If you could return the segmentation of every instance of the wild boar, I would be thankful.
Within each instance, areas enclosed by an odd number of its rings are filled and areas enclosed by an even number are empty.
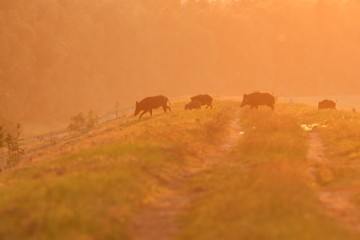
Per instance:
[[[213,108],[213,99],[210,95],[206,94],[201,95],[193,96],[191,99],[191,101],[197,101],[201,103],[201,106],[207,106],[207,108]]]
[[[191,101],[191,102],[185,105],[185,110],[201,109],[202,104],[200,103],[202,102],[196,101]]]
[[[241,102],[241,107],[248,106],[249,106],[256,109],[260,106],[267,106],[274,110],[275,102],[275,97],[272,95],[268,93],[254,92],[255,93],[248,94],[244,94],[242,104]]]
[[[151,117],[152,116],[153,110],[162,107],[164,111],[164,112],[171,111],[171,109],[168,104],[169,104],[169,100],[167,97],[160,95],[158,96],[148,97],[139,102],[136,102],[136,106],[134,115],[137,116],[139,113],[140,115],[139,119],[141,119],[145,113],[150,113]],[[140,113],[141,111],[141,115]]]
[[[326,99],[321,101],[318,104],[318,108],[319,110],[326,109],[336,109],[336,102],[331,100]]]

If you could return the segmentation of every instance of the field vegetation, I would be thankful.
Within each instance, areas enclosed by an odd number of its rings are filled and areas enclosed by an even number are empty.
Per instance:
[[[280,105],[274,113],[263,108],[259,111],[243,111],[241,115],[241,123],[245,133],[237,146],[222,165],[207,174],[194,179],[193,184],[208,189],[201,198],[199,198],[189,212],[182,218],[184,229],[181,239],[300,239],[356,239],[356,235],[324,213],[324,207],[318,197],[318,190],[313,188],[307,174],[308,164],[306,159],[307,147],[307,133],[302,130],[299,124],[306,114],[310,112],[312,117],[318,114],[309,107],[298,105]]]
[[[112,125],[111,131],[113,136],[104,143],[95,144],[90,147],[86,144],[78,143],[73,152],[49,157],[43,156],[40,161],[35,159],[16,168],[3,172],[0,177],[0,239],[127,239],[132,239],[128,234],[129,225],[133,216],[155,195],[164,190],[163,183],[181,175],[191,156],[195,155],[200,142],[211,146],[217,134],[221,135],[222,130],[218,126],[220,120],[218,116],[222,116],[231,102],[218,105],[215,111],[207,111],[185,112],[175,107],[174,113],[147,118],[141,121],[134,120],[122,125]],[[101,139],[110,132],[105,128],[104,133],[95,137]]]
[[[131,118],[126,123],[114,121],[89,132],[70,147],[59,144],[0,174],[0,239],[45,239],[134,239],[134,223],[149,206],[157,201],[173,187],[181,183],[181,194],[188,193],[191,200],[189,205],[173,216],[171,223],[164,224],[163,228],[172,227],[166,224],[176,224],[176,232],[170,239],[227,239],[294,239],[305,240],[309,239],[350,240],[358,238],[358,234],[336,215],[330,215],[321,198],[321,193],[338,189],[351,189],[351,202],[360,206],[360,194],[353,189],[358,186],[360,169],[358,163],[359,150],[357,141],[360,128],[360,117],[357,113],[338,111],[327,111],[319,112],[309,106],[294,104],[279,104],[274,112],[262,107],[258,111],[239,108],[239,102],[221,101],[216,104],[214,110],[184,111],[183,104],[175,104],[171,113],[158,113],[152,118],[146,117],[142,120]],[[325,169],[332,175],[324,182],[309,178],[309,163],[307,156],[309,145],[309,134],[318,133],[324,143],[324,153],[327,159],[319,169]],[[301,128],[302,124],[318,124],[316,129],[308,133]],[[153,221],[159,220],[155,214]],[[239,129],[233,127],[235,122]]]

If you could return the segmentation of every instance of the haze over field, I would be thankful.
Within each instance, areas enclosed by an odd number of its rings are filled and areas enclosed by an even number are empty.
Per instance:
[[[0,0],[0,240],[310,240],[360,240],[360,0]]]
[[[41,124],[67,120],[77,112],[92,109],[99,111],[111,109],[118,100],[121,106],[127,106],[146,96],[161,93],[171,96],[179,96],[202,92],[207,92],[219,95],[241,95],[246,91],[265,90],[280,96],[298,96],[359,94],[360,74],[358,67],[360,60],[359,29],[360,3],[354,0],[298,1],[272,0],[214,2],[210,4],[206,1],[189,1],[182,5],[181,1],[145,0],[120,1],[116,0],[51,0],[17,0],[0,2],[0,90],[1,114],[12,121],[29,122]]]

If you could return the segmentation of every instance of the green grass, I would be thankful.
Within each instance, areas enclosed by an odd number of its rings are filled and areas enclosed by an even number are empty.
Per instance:
[[[129,228],[135,217],[156,194],[166,191],[166,183],[178,178],[185,169],[203,157],[203,150],[214,149],[223,143],[227,133],[227,127],[234,115],[234,108],[239,107],[237,102],[217,102],[215,110],[183,111],[181,104],[174,104],[172,113],[164,114],[157,113],[154,117],[141,120],[131,119],[124,124],[113,122],[97,131],[90,140],[86,138],[75,144],[71,153],[45,156],[0,174],[0,239],[8,240],[107,239],[132,239]],[[360,117],[356,113],[328,111],[319,112],[305,105],[279,104],[274,112],[264,109],[257,111],[245,109],[240,113],[241,125],[244,132],[237,146],[220,160],[224,163],[187,180],[190,193],[196,188],[197,197],[190,208],[179,217],[181,232],[179,239],[214,240],[262,239],[266,240],[283,239],[299,240],[326,239],[332,240],[357,239],[334,219],[327,216],[318,200],[316,190],[311,187],[306,176],[307,135],[299,126],[303,123],[322,123],[328,127],[318,129],[325,142],[327,154],[336,173],[336,178],[326,186],[354,186],[359,179],[360,172],[356,165],[359,153],[357,140],[360,132]],[[354,202],[360,203],[360,194],[354,196]]]
[[[86,151],[57,160],[53,162],[48,162],[6,173],[1,177],[0,198],[1,213],[0,226],[0,239],[78,239],[82,237],[93,237],[97,239],[128,239],[126,227],[129,219],[145,197],[151,191],[155,191],[156,179],[151,177],[151,172],[165,168],[171,158],[174,164],[179,164],[180,159],[170,152],[164,152],[162,148],[152,146],[118,145],[100,148],[93,151]]]
[[[189,212],[181,218],[182,225],[185,229],[179,239],[195,239],[200,240],[225,239],[229,240],[248,239],[262,239],[266,240],[279,239],[309,240],[314,239],[356,239],[352,234],[324,214],[324,210],[318,200],[315,192],[308,184],[304,175],[306,168],[306,135],[300,128],[296,116],[304,107],[292,106],[284,105],[278,107],[275,113],[264,110],[258,111],[242,111],[242,122],[245,133],[237,148],[226,160],[229,164],[224,164],[205,175],[199,176],[192,181],[193,188],[201,187],[208,189],[196,202]]]
[[[308,111],[304,113],[300,117],[308,122],[316,122],[324,124],[326,127],[319,128],[318,131],[321,136],[324,143],[326,155],[329,161],[326,164],[326,168],[331,170],[331,175],[330,181],[326,181],[326,183],[323,187],[330,191],[339,189],[348,193],[353,197],[353,204],[360,208],[360,160],[360,114],[348,111],[339,110],[337,111]]]
[[[128,124],[117,126],[112,129],[113,139],[89,148],[80,146],[79,150],[63,156],[36,161],[2,173],[0,177],[0,239],[13,240],[31,239],[36,240],[77,239],[132,239],[129,235],[129,225],[135,215],[152,196],[163,189],[163,181],[176,177],[177,172],[187,164],[187,156],[196,152],[196,142],[201,142],[209,136],[209,131],[216,135],[212,127],[211,121],[233,103],[219,103],[214,111],[199,111],[185,112],[180,109],[180,105],[174,105],[175,112],[167,114],[158,114],[152,118],[146,118],[140,121],[133,119]]]

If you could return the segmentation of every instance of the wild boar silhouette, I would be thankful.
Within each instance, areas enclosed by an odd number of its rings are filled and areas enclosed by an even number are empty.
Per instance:
[[[248,106],[250,106],[253,110],[253,108],[257,109],[260,106],[267,106],[274,110],[275,104],[275,98],[272,94],[259,92],[253,92],[255,93],[248,94],[244,94],[242,104],[241,102],[241,107]]]
[[[191,102],[185,105],[185,110],[201,109],[202,104],[200,103],[202,102],[196,101],[191,101]]]
[[[191,97],[191,102],[193,102],[197,101],[201,103],[201,106],[207,106],[207,108],[213,108],[213,99],[210,95],[206,94],[202,94],[198,95]]]
[[[318,104],[318,108],[319,110],[326,109],[336,109],[336,102],[331,100],[326,99],[321,101]]]
[[[151,117],[154,111],[152,110],[162,107],[164,111],[164,112],[171,111],[171,109],[169,105],[169,100],[166,96],[161,95],[157,96],[148,97],[138,102],[136,102],[135,112],[134,115],[136,116],[140,114],[139,119],[141,119],[145,113],[150,113]]]

